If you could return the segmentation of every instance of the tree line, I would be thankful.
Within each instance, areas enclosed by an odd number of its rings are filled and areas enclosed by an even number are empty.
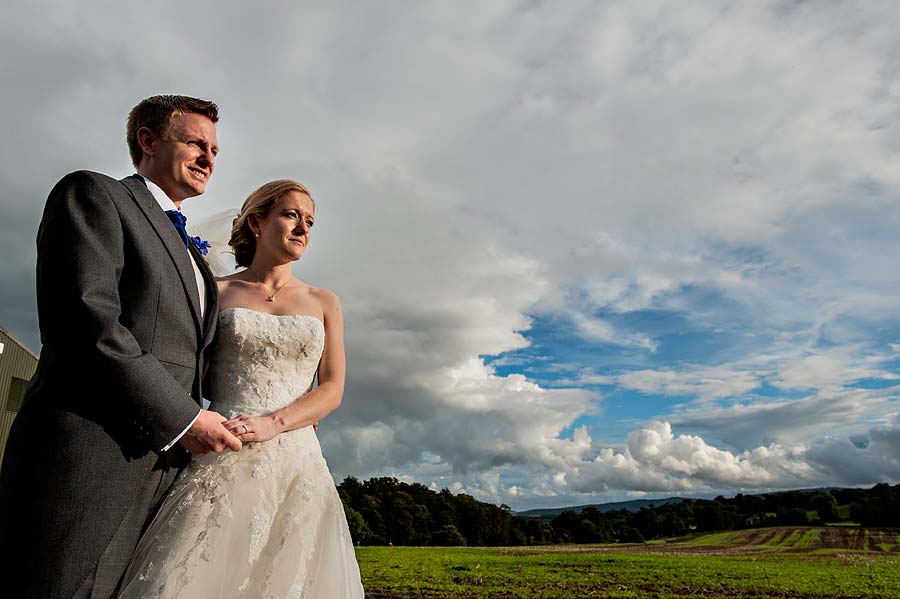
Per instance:
[[[479,501],[466,494],[454,494],[445,488],[436,492],[419,483],[408,484],[391,477],[373,478],[363,482],[349,476],[338,487],[354,542],[361,545],[463,546],[503,546],[578,543],[638,542],[659,538],[675,537],[696,532],[707,532],[768,526],[822,524],[849,520],[867,527],[900,527],[900,485],[879,484],[869,489],[833,489],[809,491],[792,491],[753,495],[739,494],[733,498],[694,499],[631,511],[626,510],[602,511],[592,506],[579,511],[565,511],[553,518],[526,518],[515,515],[506,504],[499,506]]]

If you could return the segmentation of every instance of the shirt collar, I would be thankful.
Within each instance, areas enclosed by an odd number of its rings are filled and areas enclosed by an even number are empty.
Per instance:
[[[138,176],[142,178],[151,194],[164,211],[173,210],[178,210],[174,203],[160,187],[142,175],[138,174]]]

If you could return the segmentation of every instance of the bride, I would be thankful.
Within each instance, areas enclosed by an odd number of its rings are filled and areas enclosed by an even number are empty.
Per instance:
[[[332,292],[303,283],[291,275],[291,263],[299,261],[308,245],[317,207],[307,189],[296,181],[278,180],[265,184],[248,197],[233,225],[230,241],[240,273],[218,279],[219,296],[218,335],[211,358],[208,379],[214,409],[230,418],[224,423],[244,444],[242,451],[193,457],[142,538],[123,581],[119,598],[266,598],[363,599],[363,589],[344,511],[313,428],[340,404],[343,391],[345,368],[342,316],[338,299]]]

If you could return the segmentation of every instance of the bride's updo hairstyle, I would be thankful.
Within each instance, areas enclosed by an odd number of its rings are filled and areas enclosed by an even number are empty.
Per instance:
[[[250,216],[254,214],[258,220],[266,217],[279,198],[290,192],[296,191],[306,195],[312,201],[314,211],[317,206],[308,189],[300,183],[289,179],[282,179],[266,183],[250,194],[243,204],[240,213],[234,220],[228,245],[233,248],[236,264],[240,267],[249,267],[252,262],[256,249],[256,238],[248,222]]]

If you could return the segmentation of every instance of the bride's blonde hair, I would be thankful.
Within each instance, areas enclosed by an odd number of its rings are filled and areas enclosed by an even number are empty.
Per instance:
[[[233,221],[230,240],[227,244],[233,248],[236,264],[240,267],[248,267],[252,262],[256,248],[256,238],[248,222],[249,216],[254,215],[259,219],[266,217],[278,199],[290,192],[295,191],[307,195],[313,203],[313,209],[316,210],[316,203],[306,186],[298,182],[288,179],[281,179],[266,183],[250,194],[243,204],[240,213]]]

